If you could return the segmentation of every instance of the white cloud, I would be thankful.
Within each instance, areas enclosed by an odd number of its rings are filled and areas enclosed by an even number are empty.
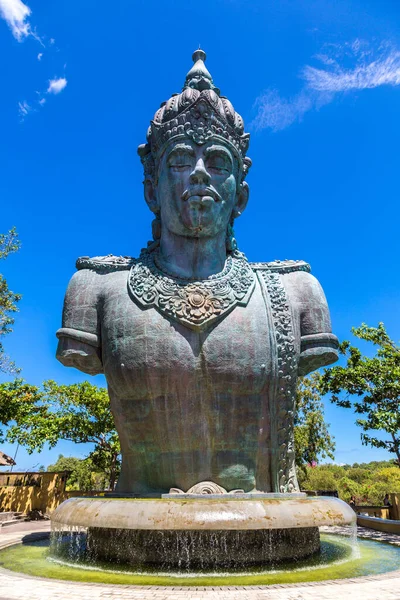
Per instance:
[[[59,93],[66,87],[67,83],[67,79],[63,77],[59,78],[57,78],[50,80],[49,81],[49,85],[47,89],[47,93],[57,94]]]
[[[270,129],[275,132],[279,131],[286,128],[296,122],[301,122],[305,113],[313,109],[319,110],[322,106],[331,102],[333,96],[329,93],[317,93],[307,90],[303,90],[293,97],[288,99],[282,98],[276,90],[268,90],[257,98],[254,107],[257,111],[256,117],[249,126],[255,130]]]
[[[384,85],[396,86],[400,85],[400,51],[387,42],[383,43],[376,49],[363,40],[357,39],[351,43],[326,45],[323,52],[315,57],[324,67],[316,67],[307,65],[302,69],[301,76],[305,83],[303,89],[291,99],[281,98],[277,90],[269,90],[265,92],[256,99],[255,106],[257,113],[251,126],[257,130],[268,128],[277,131],[285,128],[295,122],[300,122],[305,113],[313,109],[317,110],[323,105],[333,101],[336,94],[341,93],[374,88]]]
[[[38,35],[35,29],[31,27],[30,19],[32,12],[29,6],[21,0],[0,0],[0,18],[6,22],[15,38],[21,42],[30,35],[39,42],[44,49],[45,47],[44,41]],[[67,86],[67,79],[64,77],[49,79],[47,90],[37,93],[39,97],[31,104],[25,101],[18,103],[18,109],[19,115],[22,121],[30,112],[35,111],[46,103],[45,94],[58,94]],[[55,38],[50,38],[48,42],[48,46],[54,46],[55,42]],[[40,51],[37,55],[37,60],[41,61],[44,53]]]
[[[19,41],[31,34],[31,28],[28,19],[31,13],[31,9],[20,0],[0,0],[0,16],[6,21],[12,32],[15,38]]]
[[[257,116],[254,122],[255,129],[262,129],[269,128],[276,132],[287,127],[297,120],[301,120],[302,116],[311,108],[312,104],[310,98],[306,95],[301,93],[296,97],[290,100],[286,100],[280,96],[277,90],[268,90],[264,93],[256,99]]]
[[[21,121],[23,121],[27,115],[31,112],[35,112],[46,104],[47,100],[46,95],[52,94],[57,95],[66,87],[67,83],[67,78],[62,77],[49,80],[49,84],[46,91],[36,91],[37,97],[33,104],[33,106],[28,104],[26,101],[18,103],[18,108]]]
[[[25,101],[18,103],[18,112],[21,120],[25,120],[23,119],[34,109]]]
[[[379,57],[371,62],[364,61],[350,69],[341,68],[336,61],[333,61],[331,70],[329,70],[306,66],[303,71],[304,78],[310,88],[319,91],[329,91],[334,93],[353,90],[361,90],[386,85],[396,86],[400,84],[400,52],[393,50],[388,55]]]

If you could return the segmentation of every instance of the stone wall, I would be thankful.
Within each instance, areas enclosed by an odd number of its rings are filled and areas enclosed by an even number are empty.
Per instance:
[[[370,516],[373,517],[385,519],[391,519],[390,512],[390,508],[385,506],[378,506],[370,505],[372,506],[361,505],[357,505],[356,510],[357,514]]]
[[[36,508],[44,513],[50,513],[54,511],[57,506],[65,500],[71,497],[101,495],[105,492],[93,491],[87,492],[73,491],[69,492],[65,491],[65,487],[68,475],[68,472],[22,473],[16,472],[0,474],[0,512],[21,512],[25,514]]]
[[[381,519],[372,517],[362,516],[357,516],[357,525],[368,528],[383,532],[389,533],[400,534],[400,522],[397,520],[395,521],[387,519]]]
[[[4,512],[6,511],[28,513],[34,509],[40,510],[44,513],[53,511],[62,501],[66,499],[65,487],[68,475],[68,472],[39,472],[37,473],[27,472],[0,473],[0,511]]]
[[[393,520],[400,520],[400,493],[390,493],[389,496],[391,507],[381,506],[364,506],[362,505],[356,506],[356,512],[359,514],[379,518]]]

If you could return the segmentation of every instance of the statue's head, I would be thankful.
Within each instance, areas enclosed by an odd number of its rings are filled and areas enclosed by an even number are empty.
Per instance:
[[[244,122],[227,98],[220,95],[204,63],[206,56],[202,50],[196,50],[193,55],[194,65],[188,73],[181,94],[174,94],[167,102],[163,102],[152,120],[147,133],[147,143],[138,147],[145,174],[145,197],[149,207],[157,217],[153,222],[153,237],[160,238],[161,226],[166,227],[174,234],[189,237],[212,237],[222,231],[227,231],[227,250],[233,250],[235,246],[232,229],[233,222],[243,211],[247,203],[249,191],[245,178],[252,162],[246,155],[249,143],[249,134],[244,133]]]

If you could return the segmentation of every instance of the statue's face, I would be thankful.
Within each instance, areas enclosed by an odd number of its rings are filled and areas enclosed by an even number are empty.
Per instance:
[[[173,234],[189,237],[212,237],[226,229],[234,209],[243,210],[243,195],[247,196],[247,187],[237,185],[239,164],[231,149],[222,142],[212,140],[203,145],[197,145],[190,139],[172,142],[165,151],[159,165],[157,186],[152,190],[161,213],[162,228],[167,227]]]

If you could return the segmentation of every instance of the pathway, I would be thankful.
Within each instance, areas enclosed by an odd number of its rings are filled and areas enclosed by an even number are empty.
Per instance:
[[[383,575],[336,581],[287,585],[235,587],[201,587],[191,588],[113,585],[59,581],[27,576],[0,569],[0,600],[133,600],[335,600],[348,597],[352,600],[400,600],[400,570]],[[49,523],[26,523],[8,527],[6,532],[0,530],[0,548],[19,542],[26,535],[39,536],[49,532]],[[400,537],[384,534],[363,528],[359,528],[359,535],[400,545]]]

